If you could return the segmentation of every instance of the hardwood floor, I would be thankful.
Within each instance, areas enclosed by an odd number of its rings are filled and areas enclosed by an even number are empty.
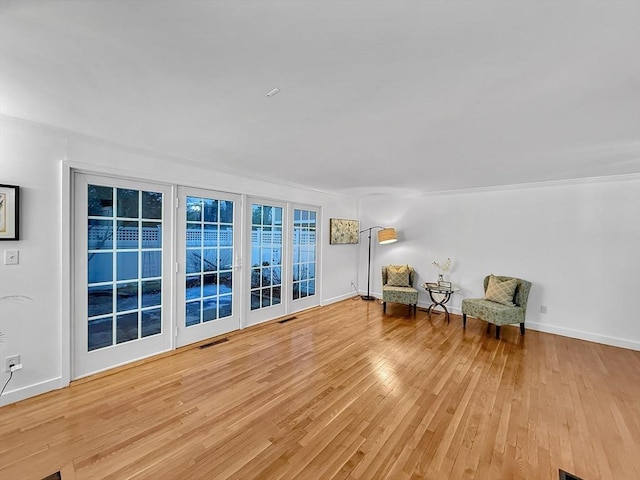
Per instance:
[[[0,479],[40,479],[62,469],[62,479],[398,479],[558,479],[559,467],[586,480],[640,479],[640,353],[532,331],[521,337],[517,326],[502,328],[502,340],[496,340],[479,320],[469,318],[466,331],[462,329],[460,317],[453,315],[449,326],[440,313],[429,320],[423,310],[411,318],[403,305],[388,305],[386,317],[378,303],[354,299],[306,312],[286,324],[274,322],[229,335],[229,341],[205,349],[194,348],[18,403],[0,408]]]

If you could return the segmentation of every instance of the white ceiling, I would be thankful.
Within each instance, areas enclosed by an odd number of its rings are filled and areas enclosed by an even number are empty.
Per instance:
[[[640,172],[640,1],[337,1],[19,0],[2,2],[0,13],[0,112],[168,155],[321,189],[360,195],[383,192],[437,191]],[[271,98],[265,94],[277,86],[282,91]]]

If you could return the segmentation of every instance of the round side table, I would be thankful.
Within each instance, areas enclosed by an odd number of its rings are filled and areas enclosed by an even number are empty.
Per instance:
[[[453,293],[460,290],[459,287],[454,286],[448,287],[443,287],[435,283],[425,283],[423,286],[429,293],[432,302],[427,311],[429,318],[431,317],[431,313],[434,308],[438,306],[442,307],[446,316],[447,323],[450,323],[450,315],[448,310],[445,305],[450,299]],[[433,297],[435,295],[442,298]]]

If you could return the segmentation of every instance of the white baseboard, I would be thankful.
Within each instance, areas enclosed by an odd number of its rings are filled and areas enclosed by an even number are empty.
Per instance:
[[[640,351],[640,342],[597,334],[583,331],[534,322],[524,322],[527,329],[588,341],[611,346]],[[51,391],[68,386],[61,377],[57,377],[36,384],[18,388],[14,390],[5,391],[0,399],[0,406],[7,405]],[[323,300],[323,305],[327,305],[355,297],[353,291],[348,293],[327,299]],[[447,307],[451,314],[461,315],[461,309],[454,307]],[[425,309],[429,307],[432,303],[419,302],[417,307]]]
[[[525,321],[525,328],[528,329],[562,336],[611,346],[640,351],[640,341],[636,341],[614,337],[588,332],[535,322]],[[462,315],[461,308],[447,306],[448,311],[453,314]],[[418,307],[427,308],[432,304],[419,302]]]
[[[0,398],[0,406],[8,405],[29,398],[54,390],[68,386],[68,384],[63,384],[62,377],[57,377],[52,379],[43,381],[39,383],[7,391]]]
[[[533,330],[583,340],[617,347],[640,351],[640,342],[631,340],[624,339],[572,329],[534,322],[525,322],[525,328]]]
[[[329,305],[335,303],[351,298],[355,296],[355,292],[352,291],[345,294],[323,300],[322,303],[323,306]]]
[[[461,315],[462,315],[461,309],[459,308],[447,305],[447,310],[448,310],[450,314]],[[428,309],[432,304],[433,303],[419,302],[418,303],[418,308]],[[434,310],[437,314],[439,312],[443,312],[442,307],[438,307]]]

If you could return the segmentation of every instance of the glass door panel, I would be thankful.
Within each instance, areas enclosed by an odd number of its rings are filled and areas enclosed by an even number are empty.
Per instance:
[[[169,271],[170,249],[165,233],[171,231],[170,199],[171,187],[79,174],[75,174],[74,237],[75,248],[74,289],[74,379],[164,351],[171,347],[170,324],[171,280],[165,276]]]
[[[318,263],[317,258],[317,241],[318,213],[317,209],[293,207],[292,263],[292,280],[290,289],[292,302],[291,312],[319,305],[319,295],[317,295],[318,277],[317,267]]]
[[[249,201],[250,208],[249,219],[249,231],[251,232],[250,253],[249,257],[251,260],[249,280],[249,311],[247,317],[247,324],[257,323],[285,314],[285,306],[283,300],[283,261],[285,261],[283,235],[285,226],[283,222],[285,206],[274,202]]]
[[[178,315],[178,345],[185,345],[238,329],[240,316],[237,302],[238,276],[234,264],[235,252],[239,252],[239,228],[237,228],[241,202],[239,196],[182,187],[179,190],[179,204],[178,223],[181,227],[178,234],[179,267],[178,272],[178,296],[181,306]]]

